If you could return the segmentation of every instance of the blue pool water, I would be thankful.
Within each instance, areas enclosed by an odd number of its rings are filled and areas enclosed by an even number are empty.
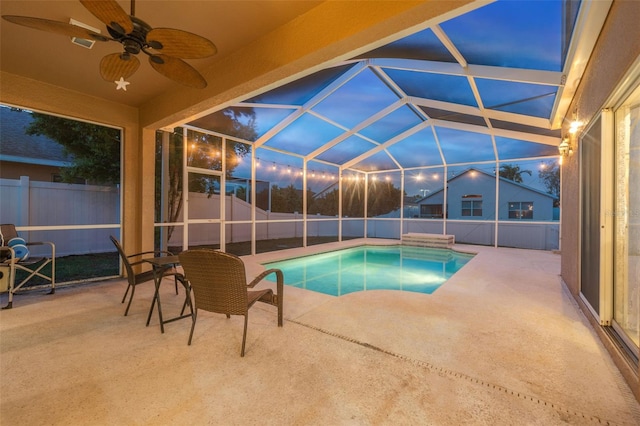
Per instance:
[[[473,256],[446,249],[439,249],[399,246],[361,246],[352,248],[265,264],[266,268],[277,268],[283,271],[285,284],[331,295],[338,296],[354,292],[380,289],[410,291],[431,294],[456,272],[466,264]]]

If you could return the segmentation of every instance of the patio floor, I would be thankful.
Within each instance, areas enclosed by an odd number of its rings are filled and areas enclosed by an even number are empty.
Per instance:
[[[128,317],[120,301],[126,285],[122,280],[59,288],[54,296],[38,291],[17,294],[13,309],[0,312],[0,425],[213,424],[335,425],[412,424],[445,425],[478,424],[497,425],[640,424],[640,408],[612,361],[559,279],[560,256],[549,252],[459,245],[459,249],[479,254],[432,295],[390,291],[369,291],[334,297],[285,286],[285,324],[278,329],[274,307],[259,304],[250,310],[246,354],[241,359],[242,318],[199,312],[192,346],[186,346],[191,322],[187,319],[167,324],[162,335],[155,314],[149,327],[145,323],[153,292],[151,284],[139,286]],[[244,257],[250,278],[260,271],[259,262],[362,243],[353,241]],[[184,295],[176,296],[169,281],[162,288],[163,313],[168,316],[179,311]]]

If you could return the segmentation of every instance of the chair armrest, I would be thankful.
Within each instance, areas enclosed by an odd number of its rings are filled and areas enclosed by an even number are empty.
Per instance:
[[[153,254],[154,256],[152,257],[159,257],[155,255],[161,255],[163,254],[167,256],[173,256],[173,254],[169,251],[164,251],[161,250],[157,251],[149,251],[138,253],[132,254],[127,256],[127,259],[138,257],[140,257]],[[144,259],[142,259],[137,261],[131,262],[129,262],[131,266],[134,266],[139,265],[144,263]]]
[[[127,258],[138,257],[147,255],[151,254],[156,255],[164,254],[168,256],[173,256],[173,252],[160,250],[158,251],[148,251],[127,255]]]
[[[45,245],[49,245],[51,249],[51,253],[52,257],[55,257],[55,245],[53,242],[45,241],[43,242],[28,242],[24,245],[28,246]]]
[[[15,254],[14,249],[8,246],[0,246],[0,252],[7,251],[9,252],[9,257],[5,259],[2,260],[3,263],[9,263],[13,260],[11,259],[15,259]]]
[[[28,246],[49,245],[51,249],[51,257],[55,259],[55,244],[52,242],[44,241],[46,242],[26,242],[25,245]],[[7,260],[14,259],[15,259],[15,252],[13,248],[8,246],[0,246],[0,251],[9,251],[10,253],[10,258]],[[14,260],[17,262],[20,260]]]
[[[276,273],[276,279],[277,289],[276,294],[270,292],[259,299],[260,301],[277,307],[278,311],[278,326],[281,327],[283,323],[283,289],[284,279],[283,272],[279,269],[272,269],[266,270],[255,278],[252,282],[247,285],[248,288],[254,287],[257,283],[272,273]]]
[[[247,286],[248,288],[252,288],[269,275],[275,272],[277,281],[278,289],[279,290],[283,283],[283,274],[281,270],[277,269],[270,269],[263,272],[251,281]]]
[[[52,246],[56,245],[52,242],[45,241],[43,242],[26,242],[25,246],[26,245],[28,246],[35,245],[44,245],[46,244]]]
[[[272,304],[279,306],[280,310],[282,307],[283,293],[283,289],[284,279],[283,272],[279,269],[271,268],[273,269],[266,270],[259,275],[252,281],[248,285],[247,283],[247,288],[252,288],[269,275],[275,272],[276,276],[276,286],[277,290],[272,301]]]

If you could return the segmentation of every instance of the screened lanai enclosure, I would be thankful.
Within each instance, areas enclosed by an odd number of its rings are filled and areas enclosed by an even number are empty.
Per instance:
[[[403,234],[416,232],[453,235],[458,243],[551,250],[560,249],[561,168],[558,147],[567,136],[560,133],[563,118],[572,119],[575,113],[567,110],[593,46],[583,40],[596,37],[590,3],[557,0],[474,3],[344,57],[330,60],[320,70],[289,78],[275,87],[255,90],[236,102],[157,131],[155,209],[156,245],[177,252],[188,247],[211,246],[241,255],[361,237],[401,239]],[[80,273],[65,276],[62,259],[58,264],[60,281],[115,275],[119,265],[108,236],[122,237],[122,171],[123,139],[120,130],[94,123],[95,127],[116,134],[101,141],[110,147],[88,157],[97,164],[90,174],[59,181],[68,166],[77,170],[84,155],[66,159],[56,153],[87,138],[65,142],[50,133],[46,137],[24,134],[32,119],[56,119],[43,111],[31,117],[30,110],[3,104],[0,191],[5,202],[0,204],[3,223],[15,223],[24,236],[36,241],[56,241],[57,255],[76,265],[76,255],[105,255],[106,269],[86,275],[97,268],[76,268]],[[70,128],[81,128],[80,121],[67,117]],[[105,168],[108,176],[92,176]],[[68,205],[83,205],[69,210]]]
[[[552,1],[526,2],[497,1],[440,22],[430,22],[389,42],[262,93],[255,93],[236,103],[157,134],[156,189],[156,224],[158,245],[178,248],[212,245],[239,255],[359,237],[400,239],[403,234],[415,232],[455,235],[456,242],[549,250],[559,249],[560,163],[559,146],[563,137],[559,130],[573,93],[568,81],[578,71],[570,67],[581,51],[573,36],[586,30],[580,2]]]

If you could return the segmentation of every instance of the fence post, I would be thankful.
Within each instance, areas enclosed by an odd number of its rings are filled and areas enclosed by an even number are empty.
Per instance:
[[[29,176],[20,176],[20,188],[18,200],[18,223],[14,224],[17,226],[28,226],[30,223],[29,219],[30,215],[30,207],[29,203],[30,197],[30,180]]]

